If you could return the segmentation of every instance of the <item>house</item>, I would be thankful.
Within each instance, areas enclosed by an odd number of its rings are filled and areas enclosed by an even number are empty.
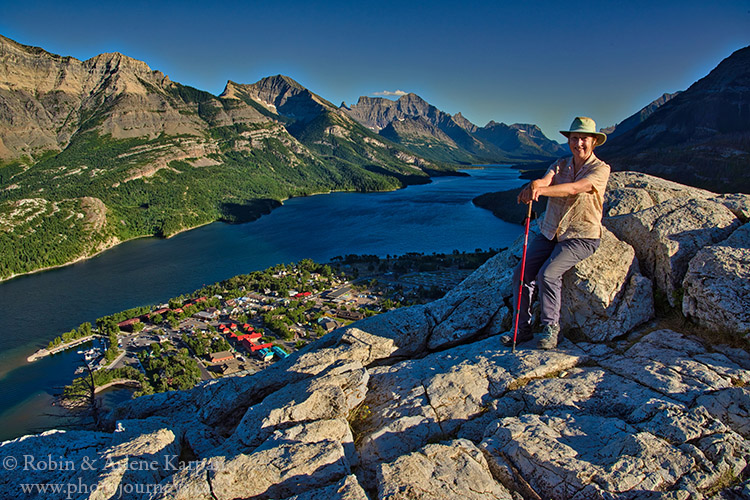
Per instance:
[[[323,317],[318,320],[318,322],[327,332],[331,332],[332,331],[338,327],[338,325],[336,321],[332,319],[327,317]]]
[[[273,353],[277,355],[278,357],[282,359],[288,357],[289,355],[284,349],[278,346],[273,346],[272,349]]]
[[[220,351],[222,352],[212,353],[209,355],[211,363],[223,363],[235,358],[232,353],[228,351]]]
[[[263,349],[267,349],[272,347],[274,345],[271,343],[266,343],[262,344],[254,345],[251,348],[251,352],[255,352]]]
[[[331,291],[327,293],[327,298],[334,300],[338,300],[351,292],[351,287],[347,285],[339,288],[336,290]]]
[[[357,321],[365,318],[365,314],[357,311],[337,310],[335,315],[340,318],[348,320]]]
[[[161,308],[156,310],[155,310],[148,314],[149,319],[153,316],[159,314],[157,315],[163,316],[168,312],[171,310],[168,308]]]
[[[126,320],[119,323],[118,324],[119,329],[122,330],[132,332],[134,331],[134,324],[139,323],[142,321],[138,318],[133,318]]]
[[[236,336],[237,340],[241,341],[246,340],[251,342],[252,343],[257,343],[257,342],[262,336],[261,334],[256,332],[257,333],[249,333],[238,335]]]
[[[214,320],[216,318],[216,314],[215,313],[211,313],[207,311],[201,311],[192,315],[193,318],[206,322]]]
[[[269,361],[273,359],[273,353],[270,349],[266,348],[264,348],[257,351],[260,358],[264,361]]]

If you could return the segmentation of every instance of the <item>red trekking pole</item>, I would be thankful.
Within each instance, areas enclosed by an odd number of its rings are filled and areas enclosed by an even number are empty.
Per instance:
[[[529,200],[527,216],[525,222],[525,232],[521,264],[519,288],[517,298],[515,321],[512,352],[515,353],[519,318],[520,314],[520,309],[522,290],[525,268],[529,232],[532,208],[532,201]]]

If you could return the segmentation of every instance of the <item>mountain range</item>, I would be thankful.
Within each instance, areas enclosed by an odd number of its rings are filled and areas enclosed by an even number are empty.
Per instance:
[[[0,279],[85,258],[125,240],[148,235],[169,236],[188,228],[218,220],[232,222],[249,221],[279,205],[286,198],[339,190],[390,190],[448,173],[465,164],[504,163],[546,165],[568,149],[547,138],[536,125],[490,122],[482,128],[473,124],[459,113],[451,116],[412,93],[395,100],[362,96],[354,106],[336,106],[285,75],[270,76],[250,85],[229,81],[219,96],[175,82],[142,62],[118,53],[101,54],[86,61],[50,53],[0,36]],[[716,191],[750,191],[750,181],[744,173],[750,157],[750,46],[731,55],[713,71],[681,94],[666,94],[610,130],[610,140],[596,153],[616,170],[637,170]]]
[[[565,149],[560,144],[548,139],[537,126],[525,124],[508,125],[491,121],[484,127],[477,127],[459,113],[452,116],[431,105],[415,94],[409,93],[395,101],[384,98],[360,97],[357,103],[350,107],[342,102],[341,109],[355,120],[384,137],[411,150],[425,158],[456,163],[515,163],[550,159],[565,153]]]
[[[270,76],[250,85],[228,81],[223,93],[218,96],[175,82],[145,63],[118,53],[101,54],[86,61],[52,54],[41,48],[22,45],[0,35],[0,279],[85,258],[125,240],[147,235],[170,236],[182,230],[218,220],[237,222],[251,220],[279,205],[286,198],[336,190],[390,190],[414,183],[429,182],[429,176],[455,172],[456,163],[515,161],[554,156],[554,145],[534,126],[490,124],[482,130],[458,116],[451,118],[414,95],[409,96],[415,116],[409,117],[402,111],[376,132],[365,118],[386,104],[375,99],[368,111],[364,103],[351,109],[335,106],[285,75]],[[430,130],[413,134],[414,127],[401,126],[400,118]]]

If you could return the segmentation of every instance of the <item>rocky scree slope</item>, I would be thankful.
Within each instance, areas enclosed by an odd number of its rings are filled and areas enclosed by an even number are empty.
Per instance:
[[[564,284],[563,339],[557,349],[543,352],[530,343],[519,345],[515,353],[500,344],[498,335],[511,327],[512,270],[520,258],[522,239],[490,260],[440,300],[368,318],[331,333],[292,356],[253,376],[210,381],[190,391],[155,394],[119,406],[110,416],[111,432],[52,431],[0,444],[3,455],[60,454],[71,460],[114,464],[141,463],[171,464],[170,456],[192,461],[190,467],[123,467],[89,471],[23,472],[0,470],[0,489],[6,498],[19,498],[18,482],[81,482],[98,485],[96,498],[113,498],[118,487],[129,484],[159,484],[162,490],[140,498],[208,499],[541,499],[732,499],[750,496],[750,355],[748,349],[750,295],[747,291],[750,262],[750,196],[719,195],[636,173],[613,173],[607,194],[604,238],[598,251],[566,274]],[[654,313],[667,298],[692,321],[668,321]]]

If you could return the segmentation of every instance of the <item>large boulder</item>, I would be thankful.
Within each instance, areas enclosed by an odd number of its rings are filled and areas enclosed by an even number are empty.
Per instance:
[[[564,275],[561,324],[564,330],[574,329],[587,340],[601,342],[621,336],[653,317],[654,311],[651,281],[642,275],[633,248],[604,228],[600,246],[592,256],[580,262]],[[443,298],[428,305],[426,311],[434,324],[427,346],[431,351],[460,343],[479,335],[492,335],[512,330],[515,312],[511,309],[518,287],[512,282],[513,270],[521,260],[523,241],[522,236],[508,249],[489,260]],[[538,227],[534,224],[530,230],[529,240],[538,235]]]
[[[260,446],[272,436],[305,422],[332,422],[326,427],[334,429],[336,420],[343,422],[343,432],[328,431],[327,437],[331,439],[335,438],[345,446],[353,440],[346,423],[349,412],[361,403],[367,390],[368,373],[358,362],[337,366],[320,376],[289,385],[271,394],[260,403],[249,407],[239,424],[234,430],[232,437],[225,442],[223,447],[228,454],[239,450],[251,451]],[[304,430],[309,433],[309,429]]]
[[[435,350],[458,344],[474,337],[481,333],[496,334],[506,331],[510,327],[511,311],[508,306],[512,291],[512,282],[513,268],[520,259],[521,244],[520,240],[510,249],[502,252],[489,260],[441,299],[428,305],[426,310],[433,323],[427,347],[431,350]]]
[[[745,224],[728,238],[720,243],[702,248],[690,262],[683,283],[684,293],[682,305],[683,312],[688,318],[713,331],[734,333],[742,335],[750,335],[750,224]]]
[[[702,189],[691,187],[642,173],[636,172],[613,172],[610,176],[605,194],[604,217],[611,217],[628,214],[647,209],[674,198],[691,199],[708,199],[716,196],[716,194]]]
[[[687,271],[690,260],[704,247],[724,240],[741,225],[740,221],[726,206],[707,199],[685,198],[672,198],[650,208],[629,214],[605,218],[603,224],[619,238],[633,246],[643,273],[652,279],[657,290],[663,293],[670,305],[674,307],[680,304],[681,300],[682,281]]]
[[[600,246],[592,256],[580,262],[564,275],[561,314],[561,327],[569,329],[575,329],[587,340],[598,342],[607,341],[625,334],[637,326],[651,319],[654,314],[654,307],[651,281],[640,274],[638,263],[633,249],[630,245],[619,240],[610,232],[604,228]]]

